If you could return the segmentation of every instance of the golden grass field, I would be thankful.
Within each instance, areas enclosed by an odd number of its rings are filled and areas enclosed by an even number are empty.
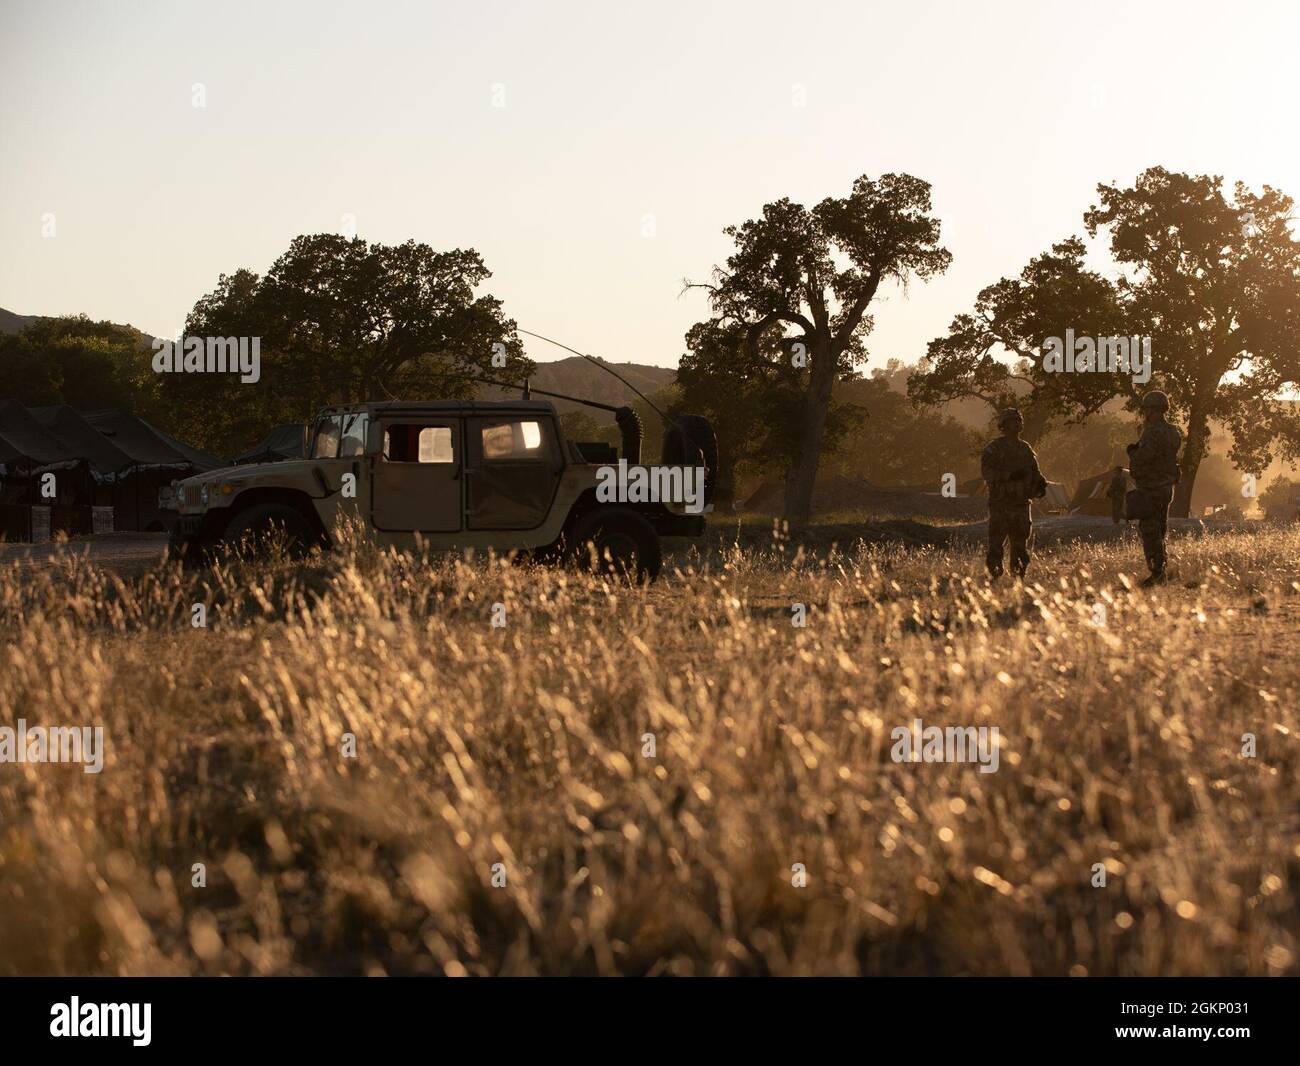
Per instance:
[[[385,554],[359,541],[323,558],[122,576],[69,553],[41,569],[8,564],[0,576],[0,723],[105,726],[108,762],[98,776],[69,765],[0,765],[0,974],[1300,974],[1300,529],[1182,538],[1172,545],[1173,585],[1143,591],[1136,543],[1045,550],[1025,585],[986,583],[980,552],[872,546],[808,554],[780,538],[675,551],[659,583],[640,589],[571,571]],[[889,731],[920,716],[927,725],[998,726],[1002,745],[996,774],[970,764],[894,763]],[[192,603],[208,604],[208,628],[191,628]],[[809,606],[807,627],[791,625],[793,602]],[[492,604],[505,604],[506,626],[490,626]],[[206,864],[207,887],[192,886],[193,864]],[[343,757],[343,734],[356,736],[356,758]],[[1256,735],[1256,757],[1242,755],[1244,733]]]

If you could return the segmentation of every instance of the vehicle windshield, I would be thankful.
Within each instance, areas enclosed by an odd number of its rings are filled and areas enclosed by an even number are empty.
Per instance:
[[[366,411],[326,415],[317,421],[314,434],[311,459],[339,458],[352,458],[365,455],[369,416]]]
[[[341,458],[350,458],[364,455],[366,451],[366,440],[369,418],[365,412],[357,412],[344,415],[342,419],[342,434],[337,455]]]
[[[311,457],[316,459],[337,457],[341,431],[342,415],[329,415],[318,420],[315,431]]]

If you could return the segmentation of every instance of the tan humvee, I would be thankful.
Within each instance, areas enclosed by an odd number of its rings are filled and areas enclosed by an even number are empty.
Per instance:
[[[539,400],[498,402],[466,401],[372,403],[324,409],[309,433],[303,459],[232,466],[173,483],[170,501],[176,513],[172,531],[172,552],[192,561],[217,544],[261,539],[277,531],[296,547],[328,546],[340,520],[360,519],[380,544],[412,549],[418,542],[438,550],[472,549],[529,553],[545,559],[596,557],[612,568],[653,579],[661,564],[660,536],[700,536],[706,520],[679,502],[607,502],[609,493],[597,494],[600,473],[618,453],[606,445],[578,445],[565,439],[553,404]]]

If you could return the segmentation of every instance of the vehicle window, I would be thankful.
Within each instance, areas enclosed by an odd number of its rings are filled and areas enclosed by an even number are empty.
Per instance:
[[[312,459],[337,457],[339,443],[341,435],[341,416],[333,415],[321,419],[317,424],[312,451]]]
[[[534,421],[513,421],[485,426],[481,431],[483,455],[486,460],[518,459],[543,459],[541,423]]]
[[[344,416],[343,421],[343,432],[338,451],[339,458],[354,457],[364,455],[366,450],[366,435],[369,418],[367,414],[363,412]]]
[[[398,424],[387,427],[384,434],[384,457],[393,462],[411,462],[441,464],[453,463],[455,459],[452,428],[448,426],[431,426],[415,424]]]

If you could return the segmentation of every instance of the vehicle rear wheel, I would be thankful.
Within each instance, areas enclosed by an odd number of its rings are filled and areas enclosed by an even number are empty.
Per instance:
[[[651,582],[659,575],[662,565],[662,553],[658,534],[646,519],[633,511],[622,509],[602,509],[589,513],[577,522],[568,541],[568,555],[581,567],[603,573],[627,577],[639,583]]]
[[[222,539],[232,547],[249,551],[255,555],[267,555],[281,547],[291,558],[302,558],[316,540],[311,526],[298,510],[285,504],[268,503],[253,506],[235,515],[227,526]]]

